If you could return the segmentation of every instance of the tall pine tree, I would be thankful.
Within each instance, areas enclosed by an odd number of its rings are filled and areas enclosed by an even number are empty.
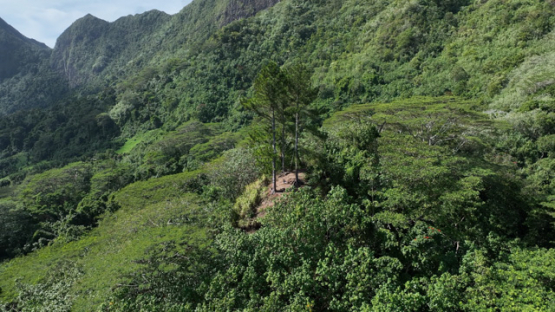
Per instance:
[[[278,65],[274,62],[270,62],[263,68],[255,80],[254,85],[254,96],[248,100],[243,102],[244,107],[254,112],[261,117],[271,123],[272,141],[272,174],[273,192],[277,192],[276,173],[276,157],[277,153],[276,142],[276,118],[282,121],[284,117],[283,104],[285,100],[286,86],[286,77]]]

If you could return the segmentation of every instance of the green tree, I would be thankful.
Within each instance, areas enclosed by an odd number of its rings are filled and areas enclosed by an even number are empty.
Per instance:
[[[29,242],[33,234],[37,227],[37,225],[33,220],[31,215],[27,212],[21,209],[16,209],[16,203],[11,201],[0,201],[0,261],[3,259],[12,257],[21,253],[25,244]]]
[[[317,90],[311,86],[311,76],[305,65],[296,65],[286,70],[287,76],[287,96],[294,114],[295,122],[295,139],[294,148],[295,170],[295,183],[298,184],[299,180],[299,136],[301,132],[301,118],[306,109],[317,97]]]
[[[272,160],[272,174],[273,192],[276,192],[276,156],[277,152],[276,145],[276,119],[283,120],[284,110],[279,108],[283,107],[285,83],[285,75],[276,63],[270,62],[261,70],[254,83],[254,96],[248,100],[243,102],[244,107],[254,112],[263,118],[271,122],[272,144],[273,151]]]

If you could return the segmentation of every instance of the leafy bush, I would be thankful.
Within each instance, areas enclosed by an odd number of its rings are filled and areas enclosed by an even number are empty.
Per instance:
[[[62,261],[49,273],[45,279],[36,284],[18,284],[17,288],[19,292],[18,297],[13,302],[8,305],[4,305],[0,304],[0,311],[4,312],[13,311],[29,312],[36,311],[68,312],[72,310],[72,306],[74,301],[75,296],[70,294],[70,289],[83,273],[76,264],[70,261]]]
[[[233,201],[233,200],[241,195],[247,185],[254,182],[261,174],[260,170],[257,165],[257,160],[249,149],[239,148],[225,152],[218,163],[209,173],[209,177],[216,191],[221,197],[221,198]]]
[[[9,201],[0,201],[0,260],[13,257],[23,253],[25,244],[29,243],[33,234],[37,228],[37,225],[34,221],[31,215],[23,210],[16,208],[16,203]]]
[[[90,189],[90,181],[92,174],[90,165],[85,163],[78,162],[59,169],[53,169],[37,175],[29,177],[24,183],[24,187],[19,194],[19,198],[27,210],[41,220],[54,220],[60,215],[64,215],[75,209],[83,197],[87,194]]]

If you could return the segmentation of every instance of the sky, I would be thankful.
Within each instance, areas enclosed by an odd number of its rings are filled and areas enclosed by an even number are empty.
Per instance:
[[[149,10],[156,9],[171,14],[176,14],[192,0],[167,0],[163,1],[145,0],[0,0],[0,17],[25,36],[44,43],[53,49],[59,35],[75,21],[89,13],[97,17],[110,22],[114,21],[120,17],[144,12]]]

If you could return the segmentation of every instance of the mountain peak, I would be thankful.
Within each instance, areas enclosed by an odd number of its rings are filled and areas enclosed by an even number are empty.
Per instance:
[[[87,14],[81,18],[75,21],[86,21],[90,20],[93,21],[97,21],[106,22],[106,21],[93,15],[89,13]]]
[[[161,11],[153,10],[144,13],[122,17],[113,22],[108,22],[88,14],[74,22],[69,28],[65,30],[57,40],[52,56],[51,63],[52,67],[67,78],[71,86],[81,85],[98,76],[106,67],[119,66],[124,66],[138,55],[144,53],[145,46],[149,46],[148,51],[156,51],[160,48],[158,44],[163,38],[163,25],[171,20],[171,16]]]
[[[110,23],[89,13],[73,22],[70,26],[66,31],[78,28],[80,31],[82,27],[101,27]]]

